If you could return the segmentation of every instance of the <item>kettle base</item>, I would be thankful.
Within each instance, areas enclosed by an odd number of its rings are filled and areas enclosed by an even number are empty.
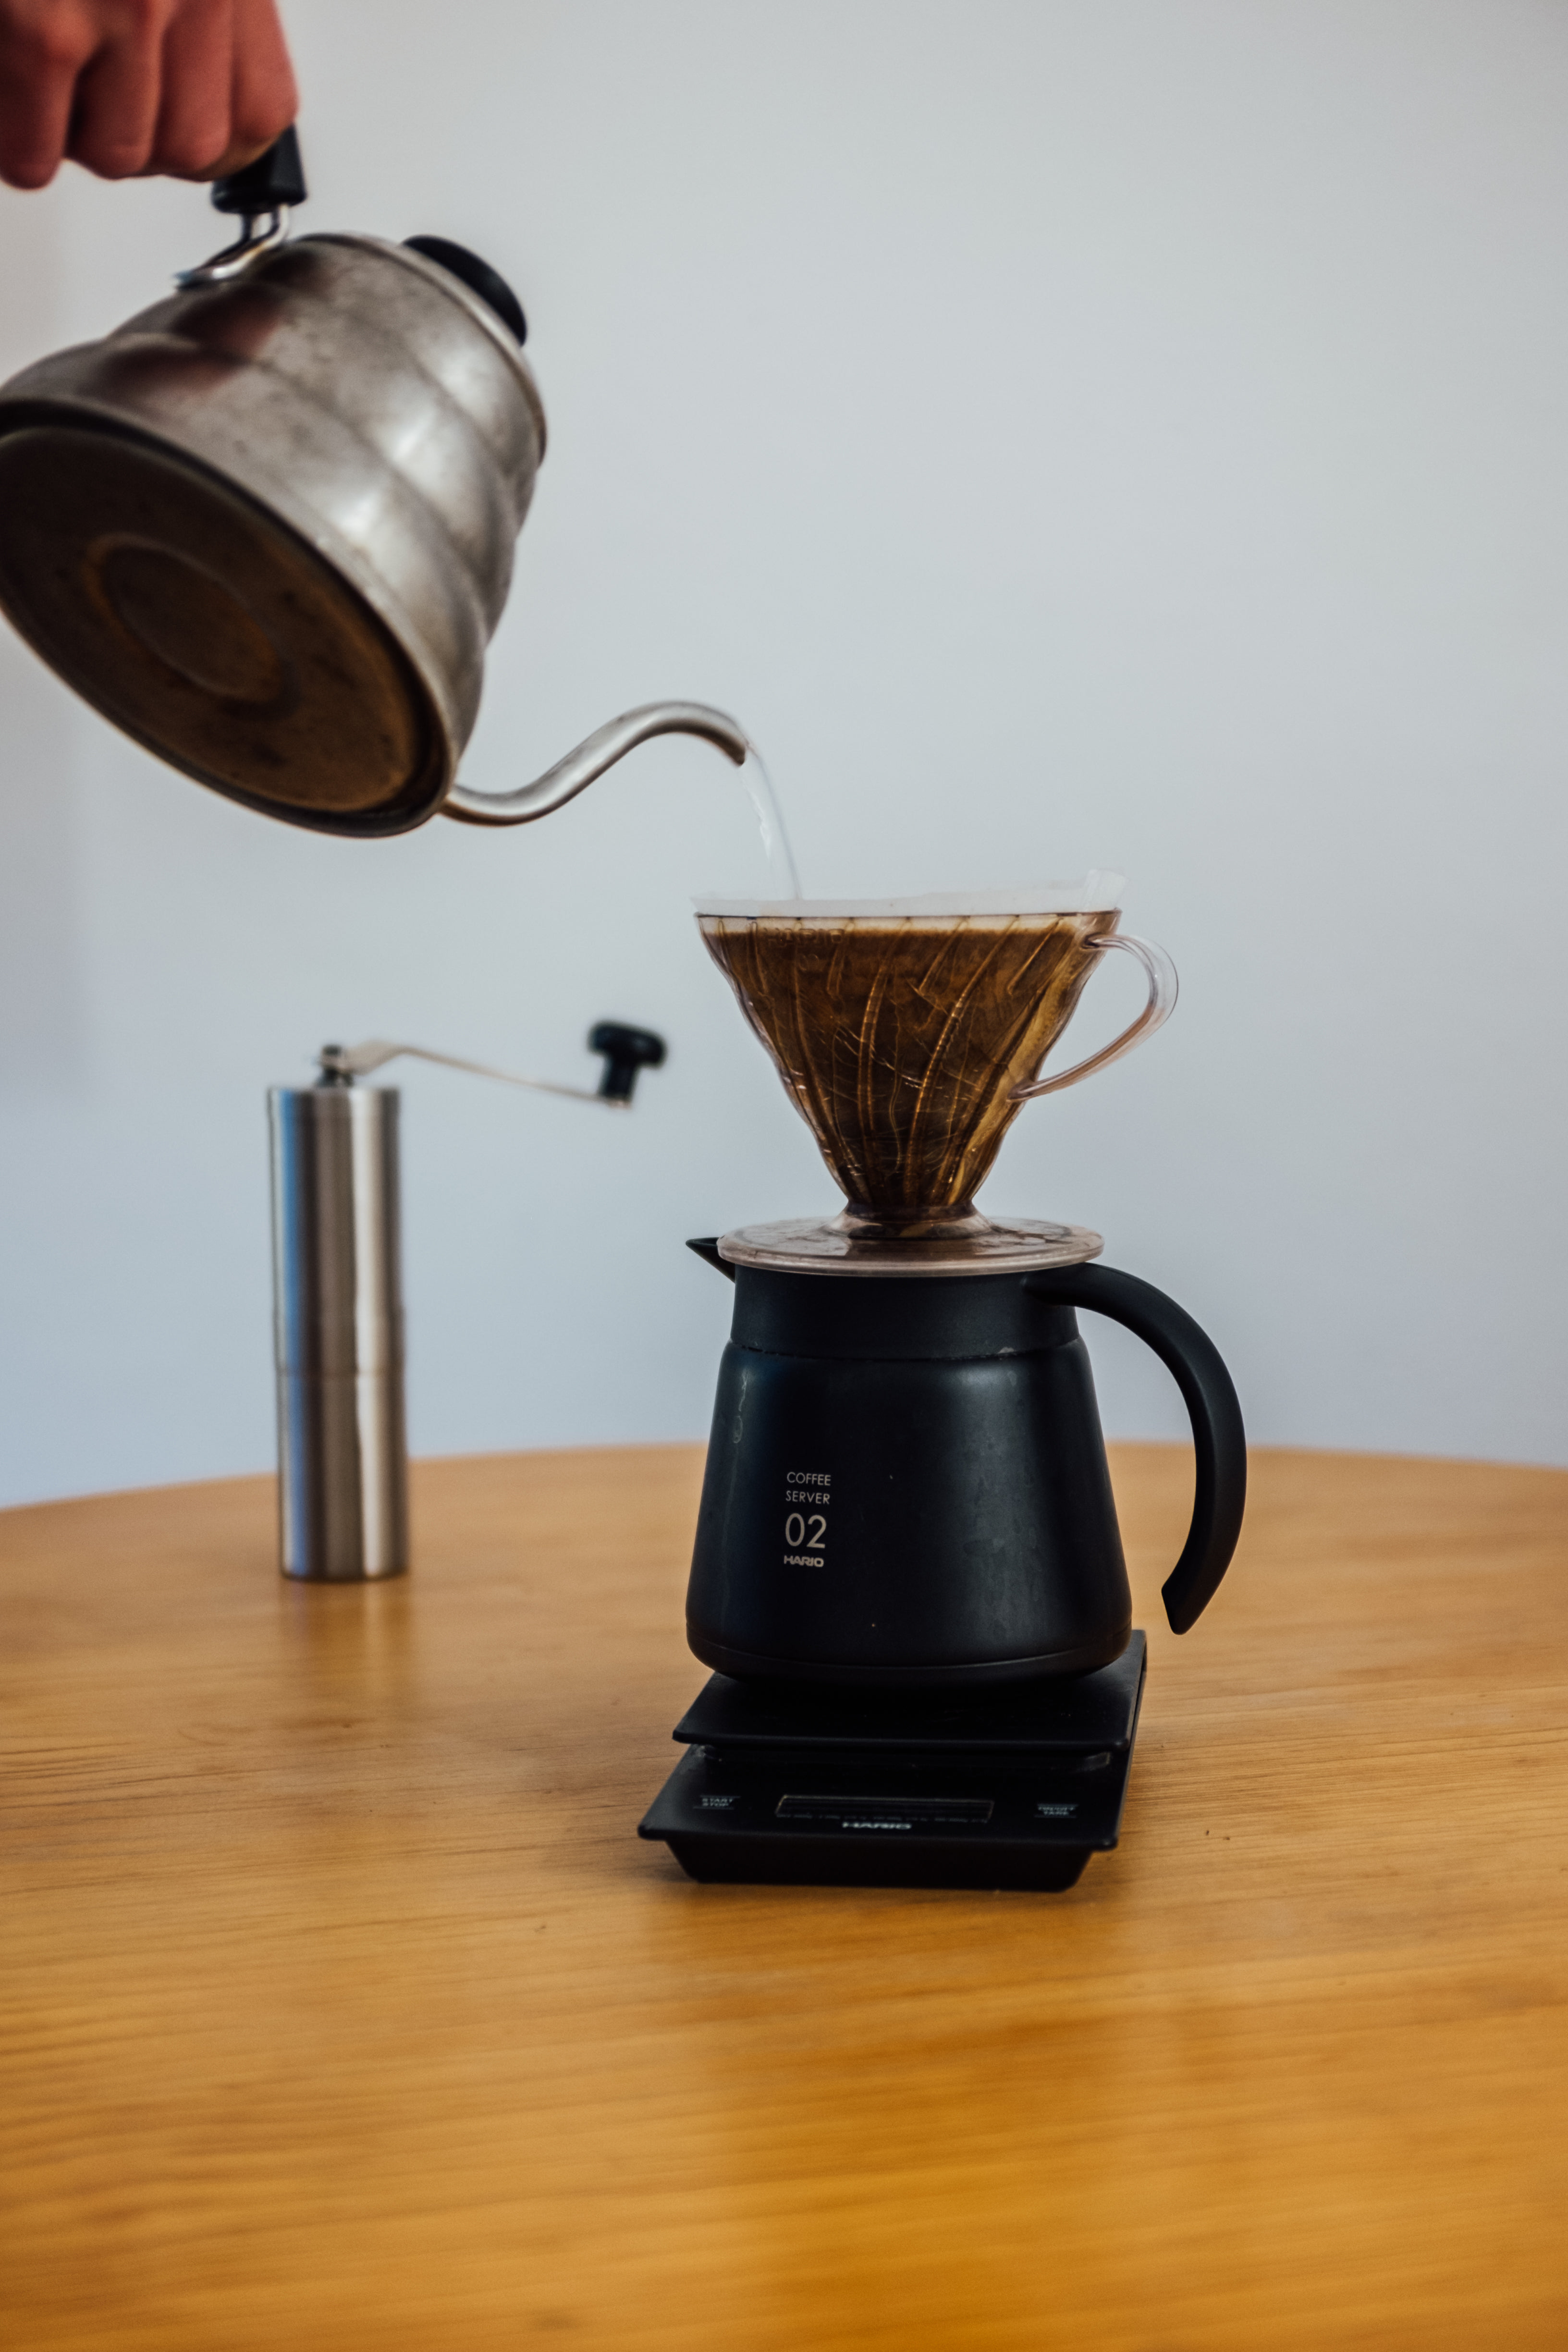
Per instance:
[[[1068,1680],[960,1692],[827,1691],[746,1684],[715,1674],[672,1734],[689,1748],[639,1826],[640,1838],[666,1843],[686,1874],[699,1882],[1062,1891],[1074,1885],[1091,1855],[1116,1847],[1145,1674],[1146,1639],[1136,1631],[1120,1659],[1099,1672]]]

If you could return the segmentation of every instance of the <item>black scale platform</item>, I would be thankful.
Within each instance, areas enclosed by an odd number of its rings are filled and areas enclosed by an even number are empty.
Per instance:
[[[1146,1640],[1136,1631],[1118,1662],[1089,1676],[961,1692],[868,1693],[749,1684],[714,1674],[672,1735],[689,1748],[638,1828],[641,1838],[665,1842],[686,1873],[698,1881],[1058,1890],[1073,1885],[1091,1854],[1116,1847],[1144,1678]]]

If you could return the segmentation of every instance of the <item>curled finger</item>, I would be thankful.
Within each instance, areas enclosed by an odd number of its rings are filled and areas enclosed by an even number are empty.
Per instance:
[[[67,143],[68,156],[101,178],[118,179],[142,173],[151,158],[161,103],[163,41],[169,11],[165,0],[123,0],[111,13],[109,36],[79,75]]]
[[[66,152],[78,78],[94,52],[97,36],[84,7],[58,5],[58,0],[26,0],[6,9],[0,20],[0,182],[20,189],[37,189],[50,182]]]
[[[195,179],[216,176],[230,149],[234,68],[233,0],[179,0],[164,35],[162,52],[161,103],[146,171]]]

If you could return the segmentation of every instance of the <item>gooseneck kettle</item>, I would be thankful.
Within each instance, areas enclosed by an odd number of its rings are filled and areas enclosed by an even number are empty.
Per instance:
[[[0,388],[0,606],[37,653],[107,719],[166,761],[241,804],[315,830],[369,837],[405,832],[438,812],[475,824],[520,824],[549,813],[650,735],[679,731],[710,740],[740,765],[749,747],[736,722],[700,703],[657,703],[623,715],[527,787],[498,796],[467,791],[457,772],[478,714],[485,651],[508,596],[515,546],[546,446],[545,413],[522,349],[527,323],[515,294],[488,263],[447,239],[337,234],[289,237],[289,213],[307,194],[292,131],[263,158],[213,190],[216,208],[241,220],[238,240],[180,278],[174,293],[103,338],[39,361]]]

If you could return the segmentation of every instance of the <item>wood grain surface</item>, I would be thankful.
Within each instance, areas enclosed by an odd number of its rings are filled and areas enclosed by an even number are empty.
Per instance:
[[[416,1472],[416,1573],[389,1588],[293,1589],[277,1578],[269,1481],[77,1501],[0,1516],[4,1659],[3,2340],[26,2351],[464,2352],[577,2342],[598,2352],[1558,2352],[1568,2340],[1568,1475],[1433,1462],[1262,1454],[1242,1554],[1208,1617],[1181,1643],[1164,1632],[1154,1592],[1182,1528],[1191,1471],[1178,1450],[1121,1449],[1115,1473],[1152,1664],[1121,1846],[1065,1895],[698,1888],[634,1827],[674,1759],[668,1727],[702,1680],[679,1632],[700,1456],[666,1449],[426,1464]]]

